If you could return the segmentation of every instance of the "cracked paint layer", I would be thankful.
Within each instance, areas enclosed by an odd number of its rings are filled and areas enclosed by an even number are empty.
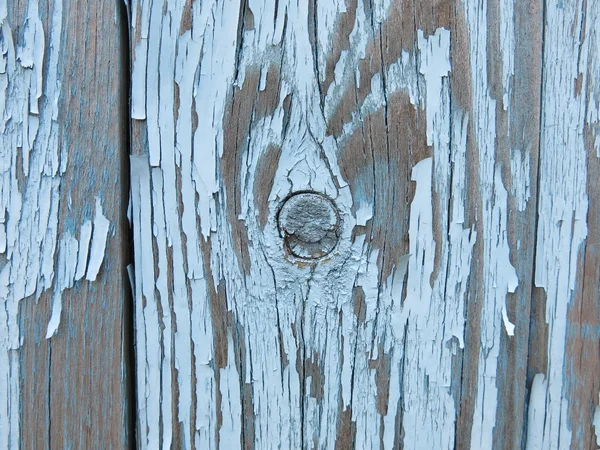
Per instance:
[[[514,335],[514,326],[508,317],[506,304],[507,294],[515,292],[519,282],[515,269],[512,265],[507,233],[508,194],[503,181],[501,165],[497,162],[496,147],[496,100],[492,98],[488,80],[487,55],[487,2],[464,2],[467,26],[469,30],[469,48],[471,61],[472,103],[475,141],[478,148],[479,163],[478,168],[479,178],[478,183],[481,200],[481,239],[483,246],[482,262],[483,267],[482,282],[480,345],[477,372],[477,387],[470,444],[472,448],[492,448],[498,396],[496,382],[502,325],[508,336]],[[511,53],[510,44],[502,48],[505,57]],[[501,24],[503,32],[510,30],[511,24]],[[502,16],[512,22],[512,16]],[[505,74],[505,81],[510,73],[509,69]]]
[[[347,410],[356,426],[356,448],[375,448],[381,432],[385,449],[394,447],[396,407],[405,409],[407,444],[426,434],[442,448],[451,448],[454,441],[455,405],[450,392],[451,360],[457,348],[464,346],[464,302],[475,232],[464,226],[464,191],[467,115],[457,113],[453,122],[449,108],[450,32],[442,27],[429,37],[421,31],[412,51],[402,53],[383,77],[379,73],[361,82],[372,88],[345,126],[339,143],[326,133],[328,116],[334,114],[349,81],[357,78],[352,65],[363,57],[373,35],[364,22],[366,13],[359,2],[350,39],[357,45],[337,62],[336,79],[324,96],[323,113],[309,106],[320,102],[314,66],[327,67],[327,35],[317,34],[322,50],[315,61],[306,28],[307,4],[250,1],[246,7],[256,23],[242,31],[243,41],[236,41],[240,4],[231,2],[187,6],[182,2],[155,3],[131,2],[134,42],[132,114],[149,138],[143,155],[132,156],[132,220],[134,229],[137,365],[138,415],[141,447],[148,448],[162,435],[161,446],[171,446],[174,425],[180,423],[182,446],[192,448],[240,448],[245,429],[252,420],[252,444],[258,448],[300,448],[308,439],[320,448],[335,448],[337,422]],[[410,233],[416,247],[427,236],[429,251],[401,258],[384,286],[379,286],[378,250],[360,232],[353,238],[353,230],[372,221],[373,210],[368,198],[355,198],[341,173],[338,157],[341,142],[395,92],[409,93],[414,111],[421,110],[427,118],[427,143],[433,154],[414,167],[418,190],[414,201],[428,218],[415,227],[430,227],[430,234],[419,237],[418,228]],[[300,263],[285,253],[275,216],[281,201],[293,192],[318,191],[333,199],[340,213],[339,241],[334,250],[316,265]],[[236,177],[244,181],[238,194],[224,181],[228,156],[226,120],[231,102],[230,89],[242,89],[258,73],[257,92],[272,90],[268,75],[272,62],[270,52],[281,55],[278,69],[286,74],[272,98],[272,110],[252,120]],[[268,147],[281,149],[268,196],[268,219],[264,227],[257,222],[255,192],[260,161]],[[435,261],[432,188],[438,192],[440,205],[448,201],[451,186],[456,192],[452,212],[443,207],[443,220],[452,232],[440,244],[444,262],[433,288],[426,289]],[[379,358],[391,361],[390,405],[385,413],[376,405],[377,371],[368,362]],[[345,7],[336,1],[318,11],[320,23],[334,22]],[[358,288],[364,295],[364,318],[358,319],[351,299]],[[247,236],[247,246],[236,250],[233,216]],[[400,368],[403,358],[421,358],[430,362],[421,367]],[[426,379],[437,389],[426,397],[442,406],[434,409],[423,396]],[[415,429],[410,423],[426,412],[436,414]],[[382,22],[391,4],[380,4],[373,13]],[[418,258],[426,260],[429,274],[417,270]],[[226,328],[219,332],[214,322],[226,318]],[[183,29],[182,17],[191,17],[192,27]],[[230,201],[237,203],[235,216],[228,215]],[[160,52],[149,52],[153,42],[160,42]],[[242,417],[242,408],[249,408],[253,417]],[[409,297],[403,301],[403,285],[407,284]],[[306,360],[318,371],[309,375]],[[237,347],[238,355],[234,358],[230,347]],[[277,45],[291,50],[282,54]]]
[[[459,2],[464,25],[417,28],[399,46],[382,36],[383,30],[398,26],[400,2],[201,1],[130,1],[132,66],[131,111],[135,140],[131,160],[131,208],[135,253],[134,281],[137,390],[137,417],[140,448],[253,448],[437,448],[452,449],[460,440],[473,448],[493,449],[495,428],[502,418],[500,380],[508,362],[501,351],[526,335],[509,302],[529,282],[518,277],[520,242],[531,244],[535,238],[517,235],[514,223],[535,199],[539,211],[553,191],[535,194],[537,152],[507,141],[506,117],[520,101],[518,97],[518,3],[504,0],[498,7],[498,30],[489,25],[489,2]],[[281,203],[294,193],[317,192],[333,200],[339,214],[338,243],[315,263],[288,252],[277,224]],[[528,446],[544,433],[545,391],[556,386],[551,375],[533,374],[526,431]],[[468,79],[468,93],[452,92],[458,78]],[[492,73],[490,49],[498,46],[498,74]],[[545,239],[538,247],[536,264],[544,261]],[[544,141],[539,152],[554,153]],[[560,447],[554,435],[547,445]],[[454,60],[464,63],[455,74]]]

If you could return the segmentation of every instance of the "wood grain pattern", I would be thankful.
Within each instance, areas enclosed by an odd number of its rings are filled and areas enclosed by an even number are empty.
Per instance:
[[[138,448],[499,449],[595,449],[600,443],[600,279],[598,242],[600,229],[600,3],[587,0],[427,0],[289,0],[130,0],[128,25],[124,23],[124,4],[66,0],[0,0],[0,368],[0,448],[125,448],[133,444],[131,399],[137,391],[136,431]],[[135,331],[128,329],[129,299],[125,273],[131,243],[124,219],[131,164],[131,218],[133,223]],[[303,203],[291,216],[282,206],[294,193],[321,193],[312,209]],[[136,389],[126,370],[134,361],[126,342],[135,333]],[[334,222],[335,248],[315,236]],[[126,75],[131,76],[131,104],[126,89]],[[125,158],[130,131],[132,156]]]
[[[600,424],[599,391],[600,274],[597,270],[600,70],[600,3],[587,1],[437,0],[320,1],[246,0],[211,1],[137,0],[130,2],[132,69],[132,204],[135,254],[136,362],[138,429],[139,448],[184,448],[455,449],[596,449]],[[286,250],[286,236],[277,223],[282,202],[296,192],[315,191],[334,200],[340,219],[338,246],[321,259],[301,258]]]
[[[133,393],[128,385],[128,358],[132,357],[126,344],[129,295],[125,268],[129,251],[127,224],[124,213],[127,199],[127,51],[123,6],[117,2],[2,0],[0,4],[0,98],[2,209],[2,300],[4,304],[0,340],[2,380],[0,386],[0,447],[9,449],[74,448],[127,448],[133,442],[128,409]]]

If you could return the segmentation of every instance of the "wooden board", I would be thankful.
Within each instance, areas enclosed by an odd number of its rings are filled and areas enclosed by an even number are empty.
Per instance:
[[[123,26],[124,8],[116,2],[72,1],[0,0],[0,244],[2,248],[0,267],[0,449],[83,448],[128,448],[133,434],[128,409],[133,392],[128,386],[127,303],[129,298],[125,268],[129,251],[125,212],[127,205],[127,37]]]
[[[598,270],[599,197],[600,3],[591,1],[491,0],[477,1],[345,0],[130,1],[132,72],[132,208],[135,254],[135,321],[137,393],[138,448],[161,448],[476,449],[596,449],[600,432],[600,274]]]

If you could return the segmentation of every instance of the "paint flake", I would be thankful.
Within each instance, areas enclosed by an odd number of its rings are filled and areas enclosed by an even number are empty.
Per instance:
[[[103,215],[100,197],[96,197],[96,207],[90,253],[89,261],[86,274],[86,279],[90,281],[95,281],[104,258],[110,223],[108,219]]]
[[[599,405],[596,407],[593,419],[593,425],[595,429],[596,439],[596,443],[600,448],[600,394],[598,395],[599,399]]]

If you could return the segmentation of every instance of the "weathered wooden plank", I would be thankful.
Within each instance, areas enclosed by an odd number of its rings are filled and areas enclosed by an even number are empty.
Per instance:
[[[456,383],[461,383],[461,409],[457,424],[457,448],[520,448],[524,441],[525,387],[528,352],[532,266],[535,236],[535,204],[538,150],[541,67],[542,2],[491,1],[487,3],[465,2],[464,14],[458,14],[453,54],[457,61],[455,75],[469,73],[468,77],[457,76],[453,78],[453,105],[465,110],[470,118],[469,151],[473,156],[469,164],[469,223],[478,230],[468,291],[465,344],[461,368],[455,377]]]
[[[529,416],[528,435],[538,448],[596,448],[598,443],[590,424],[597,405],[598,380],[591,381],[589,373],[597,373],[600,360],[598,349],[600,286],[598,276],[588,265],[593,262],[599,223],[595,209],[598,198],[597,182],[598,146],[598,111],[600,103],[600,77],[598,29],[600,25],[600,5],[596,2],[580,1],[562,5],[549,2],[544,11],[544,41],[541,121],[537,227],[534,283],[539,289],[537,300],[545,313],[545,329],[537,343],[546,351],[545,360],[534,377],[530,393],[530,402],[540,409]],[[588,177],[596,181],[588,184]]]
[[[139,446],[171,448],[407,448],[594,448],[593,421],[599,424],[597,371],[600,287],[596,267],[598,136],[598,3],[581,0],[550,4],[541,0],[437,1],[138,1],[130,2],[132,67],[132,212],[135,250],[136,360]]]
[[[0,160],[1,296],[3,305],[0,315],[0,448],[124,448],[129,445],[128,400],[125,333],[127,291],[125,269],[128,249],[125,213],[125,203],[127,127],[126,56],[127,47],[122,18],[124,9],[116,2],[0,0]]]

